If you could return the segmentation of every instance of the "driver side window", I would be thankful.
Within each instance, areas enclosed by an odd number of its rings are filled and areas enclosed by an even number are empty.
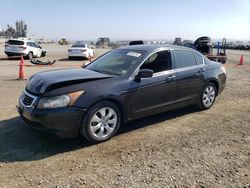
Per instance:
[[[171,64],[171,60],[170,51],[164,50],[166,51],[163,51],[157,52],[151,55],[144,63],[140,68],[141,69],[149,69],[154,71],[154,73],[162,72],[163,71],[170,70],[172,68]]]

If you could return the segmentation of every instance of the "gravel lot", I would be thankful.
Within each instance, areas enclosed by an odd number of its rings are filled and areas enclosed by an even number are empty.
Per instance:
[[[197,111],[194,107],[190,107],[157,115],[132,122],[123,126],[117,136],[106,142],[95,145],[90,145],[85,141],[78,138],[62,140],[48,133],[42,133],[28,128],[19,118],[15,108],[19,95],[24,88],[27,81],[17,81],[19,60],[7,60],[3,52],[3,44],[0,44],[0,83],[1,87],[0,96],[0,187],[123,187],[245,187],[250,188],[250,51],[228,51],[229,57],[226,67],[228,74],[227,86],[222,94],[218,98],[212,109],[205,111]],[[37,66],[24,67],[28,77],[37,72],[43,70],[81,66],[84,61],[67,61],[67,46],[61,46],[54,44],[43,45],[48,52],[48,56],[40,60],[58,60],[54,66],[45,67]],[[244,55],[245,65],[237,66],[241,54]],[[95,54],[98,56],[108,50],[96,50]],[[27,60],[25,64],[30,64]]]

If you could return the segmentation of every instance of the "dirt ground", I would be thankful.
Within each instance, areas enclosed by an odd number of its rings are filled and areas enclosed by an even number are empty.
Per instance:
[[[116,136],[107,142],[95,145],[90,145],[85,141],[78,138],[62,140],[49,133],[43,133],[30,129],[19,118],[15,108],[19,95],[25,86],[26,81],[17,81],[19,60],[10,60],[4,59],[0,60],[0,187],[114,187],[245,187],[250,188],[250,51],[228,51],[229,59],[226,65],[228,76],[227,85],[224,91],[217,99],[215,105],[208,111],[197,111],[194,107],[190,107],[161,114],[135,121],[124,125]],[[37,72],[43,70],[81,66],[83,61],[67,61],[67,46],[61,46],[53,44],[43,45],[49,55],[41,60],[58,60],[54,66],[46,67],[25,67],[25,71],[28,77]],[[242,66],[236,66],[242,53],[246,64]],[[3,51],[3,45],[0,45],[0,58],[5,58]],[[96,57],[104,52],[107,50],[96,50]],[[30,63],[26,59],[26,64]]]

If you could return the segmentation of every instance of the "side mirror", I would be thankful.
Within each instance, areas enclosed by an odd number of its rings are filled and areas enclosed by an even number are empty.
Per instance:
[[[141,78],[149,78],[153,76],[154,71],[150,69],[141,69],[135,77],[135,80],[139,81]]]

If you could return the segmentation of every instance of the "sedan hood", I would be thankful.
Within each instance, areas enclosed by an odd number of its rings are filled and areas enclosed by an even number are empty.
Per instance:
[[[26,89],[30,92],[34,94],[40,95],[48,91],[59,88],[74,84],[81,83],[88,81],[98,80],[101,79],[113,77],[115,76],[109,75],[108,75],[89,70],[81,68],[77,68],[79,69],[64,69],[56,70],[41,72],[36,74],[31,77],[30,78],[27,84]]]

